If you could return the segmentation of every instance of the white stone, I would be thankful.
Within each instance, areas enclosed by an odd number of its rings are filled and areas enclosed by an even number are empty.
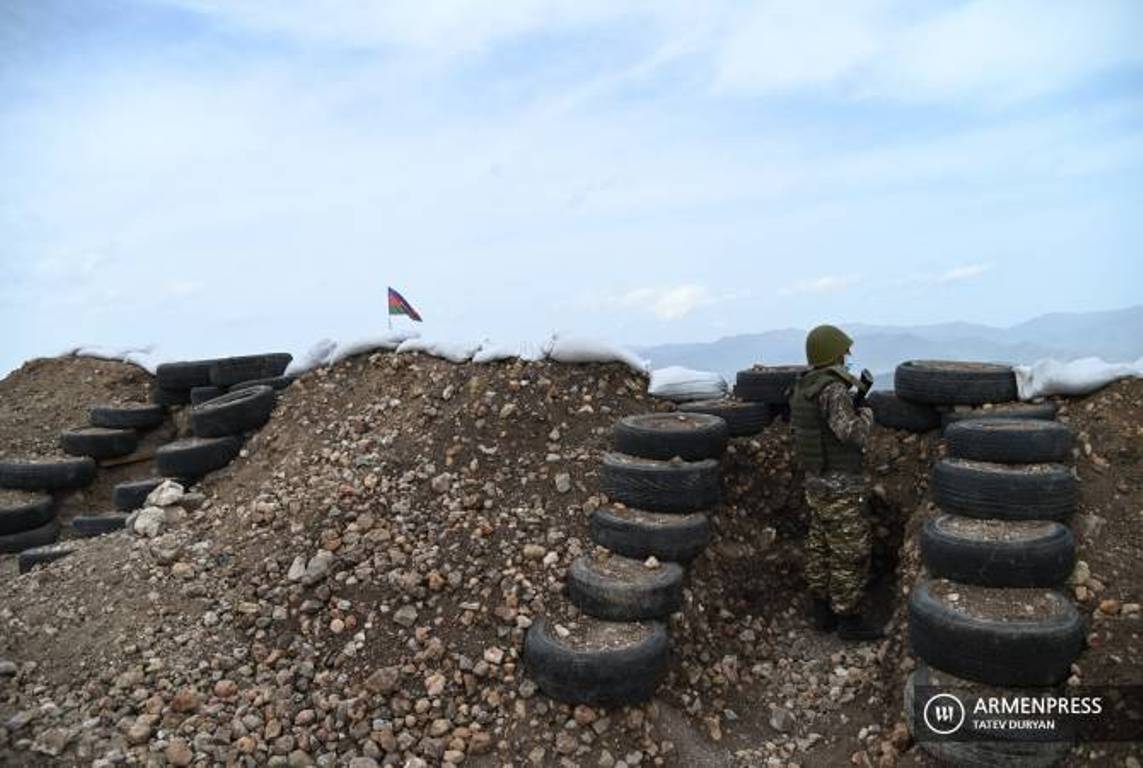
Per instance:
[[[166,523],[166,515],[164,510],[159,507],[150,506],[139,511],[134,522],[134,529],[135,533],[148,538],[152,538],[158,535],[163,529]]]
[[[151,506],[164,507],[172,505],[180,501],[184,495],[185,489],[178,483],[168,479],[149,493],[144,506]]]

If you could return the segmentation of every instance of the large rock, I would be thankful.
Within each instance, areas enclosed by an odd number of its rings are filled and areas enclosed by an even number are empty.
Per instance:
[[[166,480],[148,494],[145,502],[145,506],[151,506],[164,507],[173,505],[181,501],[185,494],[183,486],[172,480]]]

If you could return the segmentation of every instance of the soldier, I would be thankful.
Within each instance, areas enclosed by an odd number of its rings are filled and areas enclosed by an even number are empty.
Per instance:
[[[825,632],[837,628],[839,637],[846,640],[871,640],[882,636],[882,631],[865,616],[864,595],[868,575],[871,543],[870,527],[864,512],[867,488],[863,471],[862,450],[872,427],[872,410],[860,406],[873,381],[867,370],[857,379],[849,371],[845,362],[853,343],[851,338],[835,326],[823,325],[814,328],[806,338],[806,355],[812,369],[799,377],[789,403],[797,450],[806,475],[804,489],[813,516],[806,544],[805,576],[811,592],[811,618],[815,628]],[[849,389],[857,386],[857,396],[851,396]]]

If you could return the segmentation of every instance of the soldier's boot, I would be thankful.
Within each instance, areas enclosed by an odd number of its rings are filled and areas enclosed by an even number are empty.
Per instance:
[[[884,637],[884,628],[877,624],[863,612],[859,611],[854,613],[838,615],[838,623],[837,634],[840,639],[850,641],[871,641]]]
[[[813,627],[820,632],[831,632],[837,625],[837,617],[832,609],[828,598],[812,597],[810,609],[810,619]]]

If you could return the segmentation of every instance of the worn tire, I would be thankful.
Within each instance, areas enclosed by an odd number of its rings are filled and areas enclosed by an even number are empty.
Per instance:
[[[771,421],[771,410],[769,404],[758,402],[743,402],[727,398],[726,399],[695,401],[678,405],[678,409],[685,412],[705,414],[722,418],[726,423],[730,437],[743,437],[759,434]]]
[[[34,547],[20,552],[18,559],[19,574],[23,574],[32,570],[35,566],[50,563],[68,556],[76,551],[76,546],[70,542],[63,542],[59,543],[52,543]]]
[[[190,405],[199,405],[221,396],[227,391],[222,388],[211,385],[193,387],[190,391]]]
[[[112,499],[115,509],[128,512],[143,507],[147,496],[156,488],[168,479],[164,477],[152,477],[118,484],[113,488]]]
[[[16,533],[39,527],[49,521],[54,515],[54,505],[52,497],[46,494],[17,490],[0,490],[0,535]]]
[[[913,653],[934,667],[969,680],[1000,686],[1051,686],[1063,682],[1071,673],[1071,665],[1083,649],[1085,642],[1085,625],[1074,605],[1062,594],[1041,590],[994,590],[957,584],[961,605],[976,603],[972,590],[993,594],[993,599],[1020,599],[1016,595],[1035,594],[1052,606],[1051,614],[1029,618],[1016,614],[1015,608],[1003,615],[983,617],[952,609],[932,592],[936,582],[921,582],[913,587],[908,606],[909,640]]]
[[[1078,484],[1069,467],[1059,464],[1010,465],[981,462],[956,458],[940,460],[934,467],[932,478],[934,498],[943,511],[972,517],[1008,520],[1042,520],[1065,521],[1077,506]]]
[[[25,460],[0,460],[0,487],[36,491],[52,491],[69,490],[87,486],[95,479],[96,465],[94,460],[88,457],[68,457]]]
[[[944,765],[961,768],[1052,768],[1071,752],[1072,743],[1065,741],[1045,741],[1017,740],[1005,731],[980,732],[973,740],[962,741],[923,739],[917,741],[918,747]],[[935,672],[922,662],[907,677],[904,694],[904,713],[909,732],[915,739],[919,734],[917,727],[917,713],[914,705],[917,686],[934,686],[961,691],[971,688],[974,684],[941,672]],[[966,720],[965,732],[958,732],[958,736],[974,731],[971,720]]]
[[[121,404],[92,406],[89,410],[89,421],[92,426],[119,429],[134,429],[143,430],[152,429],[162,424],[165,418],[165,412],[162,406],[151,403],[125,403]]]
[[[292,359],[292,355],[285,353],[268,353],[264,354],[231,357],[219,359],[210,367],[210,384],[225,388],[247,381],[282,376]]]
[[[1016,401],[1017,391],[1015,376],[1010,366],[988,363],[930,360],[902,362],[895,370],[894,387],[897,396],[911,401],[934,404],[965,404],[970,405]]]
[[[875,423],[884,427],[915,432],[923,432],[939,428],[941,422],[940,414],[932,405],[912,402],[896,396],[893,390],[870,392],[866,398],[866,404],[872,409]]]
[[[618,453],[609,453],[604,455],[600,475],[600,488],[609,498],[627,506],[658,512],[688,513],[716,507],[720,500],[720,480],[719,463],[713,459],[691,462],[642,459]]]
[[[1074,440],[1072,431],[1067,425],[1053,421],[1022,419],[993,419],[963,420],[950,425],[944,433],[950,456],[980,461],[1004,463],[1029,463],[1062,462],[1070,458]]]
[[[948,409],[941,411],[941,428],[947,428],[950,424],[969,419],[973,420],[991,418],[1054,420],[1058,410],[1058,406],[1050,400],[1042,403],[1029,403],[1017,402],[1007,403],[988,408],[969,407]]]
[[[166,390],[189,391],[192,387],[210,384],[210,369],[217,359],[203,359],[199,360],[174,362],[161,364],[156,368],[156,378],[157,386]]]
[[[734,394],[737,399],[750,402],[760,402],[779,405],[787,405],[792,392],[793,386],[800,375],[809,370],[809,366],[801,365],[776,366],[760,367],[739,371],[736,376]]]
[[[96,537],[124,529],[128,515],[123,514],[77,516],[71,522],[72,528],[79,537],[85,538]]]
[[[10,534],[0,535],[0,553],[16,553],[55,542],[58,538],[60,527],[58,520],[54,516],[45,523],[35,528]]]
[[[665,627],[656,621],[639,624],[604,622],[582,616],[568,639],[561,638],[547,620],[540,618],[533,622],[526,635],[523,654],[526,671],[546,695],[557,701],[598,705],[623,705],[640,703],[650,699],[666,673],[668,660],[668,639]]]
[[[156,466],[164,476],[196,480],[211,472],[226,466],[239,454],[242,446],[242,439],[236,436],[211,438],[197,437],[180,440],[161,446],[156,452]]]
[[[589,554],[579,557],[569,568],[567,579],[568,595],[572,602],[585,613],[600,619],[618,621],[633,621],[665,617],[681,608],[684,570],[678,563],[664,562],[654,569],[645,568],[642,561],[615,555],[599,556]]]
[[[214,398],[207,402],[193,407],[190,413],[190,422],[194,435],[202,437],[216,437],[239,434],[259,428],[268,421],[276,401],[276,392],[268,386],[259,386],[233,392]]]
[[[64,452],[74,456],[87,456],[97,460],[114,458],[131,454],[137,448],[139,437],[133,429],[115,429],[100,427],[86,427],[62,432],[59,437],[59,445]]]
[[[591,515],[590,528],[593,541],[620,555],[641,560],[653,555],[661,561],[689,562],[709,544],[711,531],[709,518],[703,513],[680,514],[657,513],[617,506],[607,506],[596,509]]]
[[[705,414],[675,412],[642,414],[624,417],[615,423],[613,430],[615,447],[619,452],[638,457],[666,461],[678,456],[687,462],[720,457],[725,450],[729,437],[727,424],[722,418]]]
[[[150,391],[151,401],[155,404],[165,407],[184,405],[190,403],[190,389],[169,389],[157,386],[153,386]]]
[[[294,382],[295,376],[282,376],[270,377],[240,382],[229,387],[230,392],[255,386],[268,386],[277,391],[284,390]]]
[[[933,576],[969,584],[991,587],[1049,587],[1064,583],[1073,571],[1075,560],[1075,540],[1069,528],[1058,522],[1040,521],[1006,521],[982,520],[952,515],[942,515],[926,522],[921,532],[920,547],[924,564]]]

